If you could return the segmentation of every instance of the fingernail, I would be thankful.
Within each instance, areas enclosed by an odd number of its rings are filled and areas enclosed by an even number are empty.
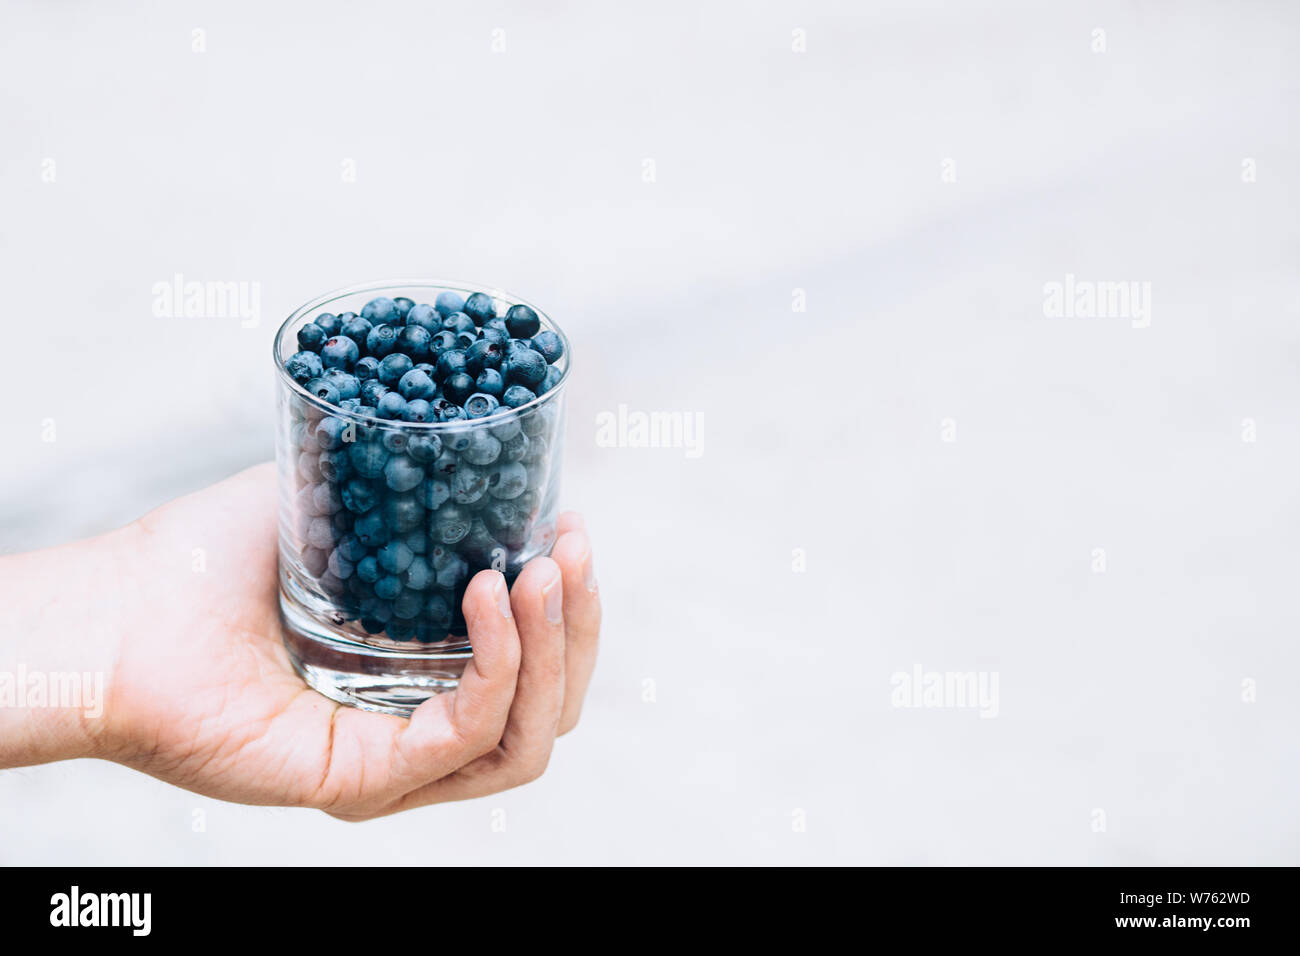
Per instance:
[[[594,572],[593,555],[589,550],[583,562],[583,574],[584,584],[589,591],[593,593],[597,590],[597,586]]]
[[[552,624],[562,624],[562,595],[561,576],[557,573],[554,578],[542,591],[545,614],[548,622]]]
[[[499,575],[497,581],[494,586],[494,592],[501,615],[508,619],[512,617],[512,613],[508,588],[503,575]]]

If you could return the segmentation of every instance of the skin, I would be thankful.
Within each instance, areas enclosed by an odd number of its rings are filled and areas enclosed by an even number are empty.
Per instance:
[[[471,579],[462,604],[474,653],[457,691],[434,696],[407,719],[338,705],[307,687],[294,671],[284,650],[278,615],[275,470],[267,463],[170,503],[115,533],[43,551],[0,558],[0,672],[101,672],[104,676],[103,714],[88,717],[84,708],[0,707],[0,769],[86,756],[116,761],[197,793],[240,803],[318,808],[344,820],[364,820],[434,803],[484,796],[534,780],[545,770],[556,738],[575,727],[594,666],[601,616],[589,539],[579,514],[562,514],[552,555],[530,561],[508,593],[503,575],[486,569]]]

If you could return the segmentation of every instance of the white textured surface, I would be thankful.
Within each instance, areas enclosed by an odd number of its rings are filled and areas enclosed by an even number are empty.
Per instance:
[[[577,342],[565,475],[567,503],[589,515],[608,623],[583,725],[560,744],[547,777],[524,790],[354,827],[312,812],[219,805],[109,764],[77,763],[0,773],[0,861],[67,863],[1300,863],[1296,608],[1300,291],[1296,279],[1298,15],[1284,4],[1085,5],[788,3],[681,5],[369,4],[36,4],[7,2],[0,37],[0,192],[6,376],[2,547],[15,551],[99,531],[272,453],[270,339],[277,318],[320,291],[368,278],[425,273],[498,283],[547,307]],[[1000,673],[1000,716],[891,708],[891,673],[923,667]],[[154,319],[151,286],[179,272],[192,279],[260,281],[262,323]],[[618,406],[704,413],[704,454],[596,447],[595,414]],[[1043,318],[1043,284],[1065,276],[1152,283],[1152,322]],[[790,573],[792,548],[806,549],[808,572]],[[808,313],[791,314],[794,287],[807,289]],[[1258,702],[1241,703],[1242,679],[1258,680]],[[808,53],[790,52],[793,28],[807,30]],[[1106,29],[1107,53],[1090,52],[1092,28]],[[206,29],[207,53],[191,53],[191,29]],[[1240,181],[1244,157],[1256,159],[1258,182]],[[942,419],[956,420],[957,442],[939,441]],[[57,421],[56,443],[38,440],[45,417]],[[507,809],[507,832],[491,832],[493,809]],[[340,182],[343,159],[356,160],[357,182]],[[492,29],[505,29],[506,53],[491,53]],[[40,182],[44,158],[56,160],[57,182]],[[642,182],[642,159],[655,159],[658,182]]]

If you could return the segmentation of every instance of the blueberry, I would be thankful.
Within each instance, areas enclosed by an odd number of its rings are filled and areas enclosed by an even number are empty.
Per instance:
[[[457,348],[456,333],[445,330],[433,334],[429,349],[430,357],[436,361],[446,352]]]
[[[514,408],[524,405],[534,400],[537,396],[529,389],[520,385],[511,385],[503,392],[502,404]]]
[[[442,452],[442,440],[435,434],[419,434],[411,437],[408,448],[408,453],[414,460],[426,463],[436,460]],[[431,404],[429,410],[430,417],[426,421],[436,421],[436,415]],[[413,402],[408,405],[408,412],[411,405],[417,404]]]
[[[490,395],[498,401],[502,397],[505,385],[503,375],[496,369],[486,367],[478,376],[475,381],[476,391]]]
[[[488,428],[492,435],[504,443],[510,441],[520,434],[521,426],[518,415],[498,415]]]
[[[384,518],[376,511],[372,510],[358,518],[354,525],[354,533],[359,540],[368,547],[377,548],[389,542],[390,532]]]
[[[439,408],[439,422],[449,422],[453,421],[464,420],[464,410],[459,406],[448,401]]]
[[[457,372],[447,377],[443,382],[443,391],[448,400],[456,405],[463,405],[469,397],[474,394],[474,379],[464,372]]]
[[[318,352],[329,336],[326,330],[317,323],[312,322],[304,325],[297,331],[297,341],[300,349],[314,353]]]
[[[547,368],[546,374],[541,384],[538,388],[538,394],[543,394],[554,388],[558,383],[562,376],[562,372],[556,366],[552,365]]]
[[[317,316],[314,323],[321,328],[326,334],[326,338],[333,336],[338,334],[341,327],[341,321],[336,315],[326,312]]]
[[[321,376],[323,372],[323,367],[319,356],[313,351],[304,350],[296,353],[285,362],[285,369],[293,380],[299,384],[303,384]],[[315,328],[317,326],[306,326]]]
[[[359,397],[351,397],[353,398],[340,399],[338,405],[342,408],[355,412],[364,406]]]
[[[376,324],[366,337],[366,348],[370,355],[381,359],[390,354],[396,349],[399,332],[396,327],[384,324]]]
[[[393,299],[381,296],[371,300],[362,309],[361,316],[377,325],[394,322],[400,319],[399,311],[396,303]]]
[[[451,349],[440,354],[435,367],[435,376],[440,383],[444,382],[453,374],[466,372],[466,355],[464,350],[458,349]]]
[[[485,393],[474,393],[465,400],[464,407],[467,418],[472,419],[485,418],[495,413],[500,408],[500,403],[495,396]]]
[[[497,460],[502,450],[502,443],[487,431],[475,429],[471,434],[469,444],[462,454],[466,461],[473,465],[484,466],[491,464]]]
[[[362,381],[359,396],[365,406],[376,407],[379,401],[390,389],[377,379],[377,378]]]
[[[452,478],[451,488],[454,501],[460,504],[471,504],[479,500],[487,493],[489,485],[489,474],[467,464],[461,464]]]
[[[375,595],[384,600],[392,601],[402,593],[403,587],[401,580],[395,574],[387,574],[379,579],[374,586]]]
[[[399,454],[406,451],[409,441],[409,437],[405,432],[398,429],[387,429],[380,435],[380,440],[386,450],[394,454]],[[402,415],[406,414],[406,407],[402,408]]]
[[[432,378],[424,372],[413,368],[402,375],[397,384],[398,391],[409,401],[418,399],[429,400],[436,396],[437,388]]]
[[[410,309],[404,320],[407,327],[417,326],[423,329],[431,335],[441,330],[441,317],[434,308],[426,304],[419,304]]]
[[[360,351],[355,341],[348,337],[340,334],[332,337],[323,344],[320,354],[322,364],[326,369],[337,368],[347,371],[351,370],[360,356]]]
[[[397,297],[393,299],[397,310],[398,317],[404,320],[415,304],[412,300],[406,297]]]
[[[322,378],[314,378],[303,385],[306,390],[327,403],[336,404],[340,399],[337,388]]]
[[[333,483],[323,482],[315,487],[313,497],[317,511],[323,515],[338,512],[344,507],[339,490]]]
[[[435,379],[436,366],[427,362],[420,362],[413,365],[413,370],[421,371],[428,375],[431,379]]]
[[[412,370],[413,363],[410,357],[401,353],[391,353],[380,362],[378,373],[378,378],[381,383],[391,388],[396,387],[403,375]]]
[[[427,514],[415,493],[391,495],[383,507],[384,519],[394,533],[405,534],[420,526]]]
[[[391,541],[378,550],[377,557],[380,567],[390,574],[399,574],[407,569],[414,557],[413,551],[404,543],[399,541]]]
[[[463,350],[468,350],[478,340],[477,335],[473,332],[466,331],[464,332],[459,332],[455,334],[457,348]]]
[[[548,409],[540,408],[521,416],[521,427],[525,434],[532,438],[540,436],[549,429],[552,420]]]
[[[501,457],[506,461],[521,461],[529,451],[530,439],[521,432],[512,438],[502,441]]]
[[[354,564],[360,561],[367,555],[368,549],[353,533],[346,533],[340,539],[338,547],[343,557]]]
[[[385,631],[386,623],[376,618],[367,616],[363,613],[360,619],[360,625],[366,632],[372,635],[376,635]]]
[[[435,307],[437,312],[444,316],[456,312],[461,311],[465,304],[464,298],[455,292],[447,291],[443,291],[435,298]]]
[[[509,344],[510,338],[509,334],[504,329],[500,329],[486,325],[478,331],[478,339],[500,345],[503,349]]]
[[[347,436],[348,423],[339,418],[328,416],[321,419],[313,433],[316,444],[322,451],[331,451],[341,448]]]
[[[427,330],[415,325],[409,325],[404,327],[398,335],[397,344],[398,350],[407,354],[413,360],[418,360],[428,357],[432,335]]]
[[[349,455],[351,463],[357,474],[365,478],[375,479],[382,474],[390,456],[388,451],[380,444],[375,442],[357,442],[352,445]]]
[[[486,320],[483,324],[480,331],[485,332],[489,330],[495,330],[503,333],[504,337],[502,344],[509,341],[510,336],[504,318],[498,317],[493,317]]]
[[[330,368],[321,376],[322,380],[334,386],[339,393],[340,401],[350,399],[357,398],[359,394],[360,382],[354,375],[339,368]]]
[[[460,586],[469,576],[469,568],[467,562],[457,551],[447,547],[439,546],[433,549],[431,556],[431,563],[436,573],[438,586],[447,589],[454,589]]]
[[[416,556],[427,553],[429,546],[428,534],[424,528],[419,527],[405,534],[403,540]]]
[[[346,580],[355,572],[355,564],[344,556],[341,546],[335,548],[328,556],[328,570],[340,580]]]
[[[441,330],[449,331],[455,334],[463,332],[476,332],[476,326],[473,320],[463,312],[457,312],[443,317],[440,323]]]
[[[305,451],[298,456],[296,467],[298,474],[306,481],[313,484],[320,481],[323,477],[320,469],[319,456],[311,451]]]
[[[476,326],[481,325],[488,319],[495,316],[495,305],[491,296],[481,292],[476,292],[469,296],[464,305],[463,310],[474,322]]]
[[[417,630],[417,639],[424,643],[435,643],[445,640],[447,632],[451,625],[453,615],[451,602],[447,596],[435,592],[426,600],[424,613],[426,621],[425,626]]]
[[[519,497],[527,487],[529,475],[528,471],[522,463],[500,461],[489,477],[490,492],[493,497],[507,500]]]
[[[328,567],[328,556],[326,552],[314,547],[305,547],[301,554],[302,563],[311,576],[318,578],[325,573]]]
[[[436,536],[445,544],[453,544],[464,538],[469,532],[471,523],[468,512],[464,509],[452,504],[446,504],[435,513],[433,525]],[[439,571],[439,582],[443,577]]]
[[[365,556],[356,563],[355,573],[358,578],[367,583],[372,584],[376,582],[381,575],[377,559],[373,556]]]
[[[433,585],[436,579],[435,573],[426,558],[419,556],[414,556],[401,576],[405,588],[416,591],[423,591]]]
[[[546,330],[532,336],[532,348],[543,356],[547,364],[554,364],[563,354],[563,344],[558,334],[550,330]]]
[[[436,416],[429,402],[423,399],[416,399],[408,401],[402,412],[402,421],[416,423],[427,423],[436,421]]]
[[[417,628],[415,624],[408,620],[402,620],[394,619],[386,624],[385,631],[388,638],[396,642],[403,643],[410,641],[416,636]],[[397,617],[397,610],[398,602],[394,601],[394,613]]]
[[[506,327],[510,335],[515,338],[529,338],[537,334],[540,328],[540,321],[535,311],[527,305],[517,304],[510,307],[505,316]]]
[[[392,457],[385,466],[384,473],[387,486],[395,492],[404,492],[413,489],[424,481],[424,469],[405,455]]]
[[[531,390],[539,386],[545,377],[547,365],[541,354],[531,349],[511,350],[508,354],[508,368],[505,379],[512,384],[522,385]]]
[[[367,356],[358,360],[354,368],[353,373],[361,382],[372,380],[377,378],[379,366],[379,360],[372,356]]]
[[[359,349],[365,345],[369,333],[373,327],[370,321],[359,316],[353,316],[342,323],[340,334],[348,337],[358,344]]]
[[[486,339],[478,339],[465,350],[465,371],[472,376],[476,376],[486,369],[499,369],[505,357],[505,348],[501,345]]]
[[[451,495],[450,485],[447,481],[427,477],[422,484],[419,493],[419,501],[428,511],[435,511],[448,501]]]
[[[335,536],[331,521],[327,516],[319,516],[312,519],[309,525],[307,537],[308,543],[313,547],[327,552],[335,546]]]
[[[339,449],[322,452],[319,457],[319,471],[323,478],[331,482],[340,483],[346,480],[351,475],[352,469],[346,448]]]
[[[393,602],[393,610],[395,617],[407,623],[421,614],[424,607],[425,599],[423,593],[405,588]],[[390,636],[398,622],[393,622],[389,627]],[[414,625],[410,625],[412,634],[414,634]]]
[[[378,414],[381,418],[392,420],[400,419],[405,408],[406,402],[398,392],[389,390],[380,398],[376,407]]]

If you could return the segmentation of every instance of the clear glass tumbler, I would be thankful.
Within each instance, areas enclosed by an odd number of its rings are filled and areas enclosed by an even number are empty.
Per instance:
[[[454,689],[472,654],[460,605],[466,585],[479,570],[495,567],[512,583],[526,562],[549,551],[555,541],[563,427],[563,392],[570,370],[569,343],[562,330],[530,302],[494,290],[459,282],[420,279],[373,282],[331,292],[303,305],[285,321],[274,341],[278,396],[279,554],[280,604],[286,647],[294,665],[310,686],[333,700],[369,710],[406,715],[432,694]],[[318,397],[289,376],[284,362],[299,350],[297,332],[320,313],[360,313],[367,302],[380,296],[431,304],[440,293],[490,295],[499,319],[516,303],[533,308],[545,329],[556,332],[563,346],[556,383],[532,402],[475,419],[424,423],[381,419],[373,407],[346,408]]]

